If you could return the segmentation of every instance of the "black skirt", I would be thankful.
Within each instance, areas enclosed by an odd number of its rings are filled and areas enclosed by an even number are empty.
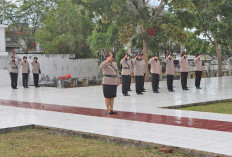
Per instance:
[[[103,93],[105,98],[115,98],[117,93],[117,85],[103,85]]]

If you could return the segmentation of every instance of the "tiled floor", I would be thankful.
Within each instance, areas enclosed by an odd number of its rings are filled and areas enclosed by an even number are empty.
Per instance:
[[[188,84],[190,91],[182,91],[180,87],[180,81],[175,81],[174,84],[176,92],[170,94],[167,90],[165,81],[160,83],[161,93],[157,94],[152,94],[150,82],[145,84],[147,91],[144,95],[140,96],[136,95],[132,83],[132,91],[130,97],[123,97],[121,93],[121,87],[118,88],[118,96],[115,101],[115,110],[119,111],[117,115],[109,116],[106,114],[103,95],[101,86],[81,88],[64,89],[54,88],[42,88],[36,89],[32,87],[28,89],[24,89],[20,86],[18,90],[13,90],[8,87],[0,87],[0,128],[12,127],[17,126],[31,124],[41,125],[93,133],[155,143],[205,151],[215,153],[223,154],[232,156],[232,115],[186,111],[163,109],[162,107],[208,101],[226,99],[230,99],[232,95],[232,77],[226,77],[222,78],[211,78],[202,80],[202,90],[196,90],[194,86],[194,80],[189,80]]]

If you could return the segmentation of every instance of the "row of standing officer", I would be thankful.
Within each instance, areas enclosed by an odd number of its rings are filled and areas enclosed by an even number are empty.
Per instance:
[[[23,87],[25,88],[29,88],[28,85],[28,78],[30,71],[30,66],[27,60],[27,57],[25,56],[23,57],[23,61],[19,63],[20,62],[16,61],[15,56],[12,56],[12,57],[8,64],[10,65],[10,70],[11,86],[13,89],[17,89],[18,76],[19,70],[18,66],[21,64],[22,66],[22,77]],[[38,85],[39,79],[39,74],[41,74],[40,65],[37,57],[34,57],[34,60],[31,62],[32,68],[33,77],[34,81],[34,85],[35,87],[39,87],[39,83]]]
[[[113,60],[113,54],[109,52],[105,56],[106,60],[101,63],[100,67],[103,72],[103,78],[102,82],[103,86],[103,93],[105,98],[105,102],[107,109],[107,114],[118,114],[113,109],[114,104],[114,100],[117,95],[117,86],[119,86],[120,82],[118,68],[117,64]],[[122,91],[124,96],[128,96],[128,92],[130,89],[130,79],[134,72],[136,87],[136,93],[141,95],[144,90],[143,83],[145,71],[145,63],[142,59],[142,54],[138,54],[133,61],[134,67],[132,71],[132,65],[128,54],[125,54],[123,59],[121,60],[122,68]],[[147,62],[151,65],[152,81],[152,86],[154,93],[158,93],[159,80],[159,76],[161,73],[160,63],[158,55],[153,55],[149,62]],[[175,72],[174,61],[171,52],[164,61],[166,65],[167,85],[170,92],[173,92],[173,81]],[[200,59],[201,55],[197,54],[194,60],[196,77],[195,84],[196,88],[200,90],[200,85],[202,70],[203,70],[202,66],[202,62]],[[187,54],[182,54],[182,56],[180,59],[181,70],[181,74],[182,84],[182,88],[185,89],[187,88],[186,72],[188,72]]]
[[[128,54],[124,54],[124,58],[119,62],[122,64],[122,92],[124,96],[129,96],[128,92],[130,88],[130,80],[134,73],[136,88],[136,93],[139,95],[145,92],[144,87],[145,66],[145,62],[142,58],[142,54],[138,53],[133,61],[134,69],[132,69],[132,65]],[[161,67],[158,54],[154,54],[147,63],[151,65],[150,73],[151,71],[152,77],[152,88],[154,93],[159,93],[159,78],[161,74]],[[174,92],[173,87],[173,82],[175,73],[175,69],[173,57],[171,53],[170,53],[166,59],[163,60],[166,64],[166,65],[167,87],[169,92]],[[187,55],[188,54],[185,53],[181,54],[180,60],[179,58],[181,77],[181,85],[183,90],[189,90],[187,86],[187,81],[189,69]],[[195,68],[196,79],[195,80],[195,85],[197,89],[201,89],[200,85],[202,72],[203,71],[202,62],[200,59],[201,55],[199,52],[194,60]]]

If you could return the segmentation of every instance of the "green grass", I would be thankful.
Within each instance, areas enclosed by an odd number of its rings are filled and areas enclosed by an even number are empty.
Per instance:
[[[230,102],[227,102],[223,103],[219,103],[211,104],[200,106],[184,107],[179,109],[184,110],[196,111],[207,112],[219,113],[228,114],[232,114],[232,103]]]
[[[28,129],[30,130],[18,131],[5,134],[0,134],[0,157],[37,157],[44,156],[48,157],[52,156],[65,157],[75,157],[79,156],[84,157],[153,157],[157,157],[161,156],[162,157],[171,156],[182,157],[180,156],[187,157],[184,154],[176,153],[170,155],[166,155],[157,151],[153,149],[148,149],[137,147],[133,147],[112,143],[95,140],[78,137],[50,134],[48,131],[32,129]]]

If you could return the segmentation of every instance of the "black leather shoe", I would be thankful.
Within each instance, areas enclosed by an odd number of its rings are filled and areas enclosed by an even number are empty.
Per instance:
[[[176,92],[172,89],[169,89],[171,90],[167,90],[170,92]]]
[[[113,114],[117,114],[117,112],[113,111],[110,112]]]
[[[157,91],[153,91],[153,93],[160,93]]]
[[[123,94],[123,96],[131,96],[128,94]]]
[[[196,89],[203,89],[200,87],[196,87]]]
[[[188,88],[184,88],[183,90],[190,90]]]
[[[130,88],[128,91],[132,91]]]
[[[109,114],[113,114],[113,112],[111,110],[110,112],[106,112]]]

